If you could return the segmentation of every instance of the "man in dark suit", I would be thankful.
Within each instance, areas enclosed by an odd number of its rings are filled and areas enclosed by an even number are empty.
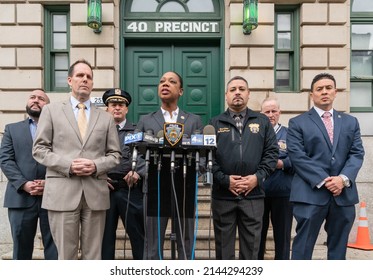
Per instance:
[[[312,259],[313,249],[323,222],[325,221],[325,230],[327,234],[328,259],[338,260],[346,258],[348,237],[355,218],[355,206],[358,202],[358,194],[355,180],[363,163],[364,151],[360,134],[359,124],[356,118],[333,109],[333,103],[337,95],[336,82],[334,77],[327,73],[322,73],[315,76],[311,84],[311,96],[314,106],[311,110],[290,120],[287,138],[289,155],[296,173],[292,182],[290,199],[294,204],[293,213],[297,222],[296,233],[292,247],[292,259]]]
[[[41,114],[33,148],[33,155],[36,160],[47,167],[46,178],[42,207],[48,210],[48,214],[52,235],[58,250],[58,258],[65,260],[78,259],[78,249],[80,244],[82,260],[96,260],[101,259],[102,240],[104,231],[106,212],[110,205],[109,190],[107,186],[107,172],[120,163],[121,153],[118,135],[114,121],[110,114],[92,104],[90,100],[90,96],[93,86],[93,71],[91,65],[86,60],[78,60],[69,67],[67,82],[71,88],[71,94],[69,99],[65,101],[46,105]]]
[[[7,207],[13,242],[13,259],[18,260],[31,260],[33,255],[34,241],[37,229],[38,220],[44,248],[44,259],[51,260],[57,259],[57,250],[52,238],[49,226],[47,210],[41,208],[42,196],[44,188],[46,170],[44,166],[36,162],[32,156],[32,147],[36,129],[41,111],[44,105],[50,102],[48,97],[43,90],[37,89],[32,92],[27,102],[26,111],[29,116],[26,120],[11,124],[6,125],[1,147],[0,154],[1,169],[8,179],[4,202],[4,207]]]
[[[163,259],[163,248],[165,232],[170,215],[171,203],[171,185],[172,187],[170,164],[170,158],[163,157],[162,160],[162,168],[160,174],[160,205],[157,204],[157,192],[158,188],[156,167],[151,164],[149,173],[155,176],[149,176],[148,184],[149,190],[149,198],[148,202],[145,254],[144,259]],[[161,108],[157,111],[144,116],[138,121],[137,128],[141,131],[146,131],[151,130],[156,133],[164,128],[164,123],[180,123],[184,125],[184,134],[190,135],[197,130],[203,131],[202,122],[199,116],[179,110],[178,103],[179,98],[183,93],[183,84],[181,76],[174,72],[165,72],[161,78],[158,87],[158,95],[162,103]],[[178,253],[178,259],[191,259],[192,255],[194,231],[194,202],[196,179],[196,174],[195,167],[189,166],[185,184],[182,171],[183,162],[178,160],[174,166],[179,166],[176,170],[174,175],[176,192],[179,209],[180,220],[175,221],[178,225],[182,225],[181,229],[177,226],[176,232]],[[158,220],[158,209],[160,212],[160,216]],[[160,225],[158,229],[158,221]]]

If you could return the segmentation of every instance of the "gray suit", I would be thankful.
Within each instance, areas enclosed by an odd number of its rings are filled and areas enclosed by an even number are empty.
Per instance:
[[[171,183],[170,158],[162,158],[162,167],[160,175],[161,189],[160,194],[161,198],[160,209],[160,229],[158,229],[158,216],[157,193],[158,187],[156,166],[150,164],[148,185],[149,189],[149,196],[148,205],[146,237],[145,254],[145,259],[156,259],[163,258],[163,252],[164,236],[168,221],[171,214],[171,203]],[[192,253],[194,230],[194,202],[196,179],[195,165],[191,164],[188,168],[186,181],[185,198],[184,200],[184,183],[182,171],[182,162],[177,161],[175,175],[175,187],[178,199],[181,217],[185,217],[185,231],[184,240],[186,257],[184,254],[180,237],[180,231],[178,227],[176,229],[178,256],[179,259],[191,258]],[[156,111],[142,117],[136,127],[141,131],[153,130],[155,134],[163,128],[165,121],[161,110]],[[195,130],[202,131],[203,127],[202,122],[199,116],[179,110],[177,122],[184,124],[184,134],[192,135]],[[185,212],[184,214],[182,204],[185,203]],[[184,225],[184,219],[182,218],[180,222]],[[158,247],[158,241],[160,243],[161,251]]]
[[[33,142],[29,126],[30,118],[23,121],[6,125],[1,147],[0,156],[1,168],[8,180],[4,201],[4,207],[8,207],[8,214],[13,240],[13,259],[18,259],[31,260],[34,247],[34,239],[36,234],[38,219],[40,223],[40,227],[44,248],[44,255],[45,259],[57,259],[57,250],[52,238],[49,227],[47,211],[41,208],[42,196],[33,196],[22,189],[23,185],[28,181],[32,181],[38,179],[44,179],[46,170],[44,166],[36,162],[32,156],[32,148]]]
[[[33,153],[36,160],[47,167],[46,182],[42,206],[50,211],[49,213],[74,211],[83,204],[93,212],[101,211],[104,216],[106,210],[110,207],[109,190],[107,184],[107,171],[119,164],[121,154],[118,136],[115,124],[111,115],[91,104],[89,121],[85,139],[81,139],[77,123],[70,101],[45,105],[41,114],[34,144]],[[89,258],[101,258],[101,243],[105,224],[96,224],[90,220],[83,225],[87,233],[92,233],[82,246],[82,258],[84,258],[84,251],[95,251],[94,256],[90,254]],[[72,161],[77,158],[92,159],[96,166],[96,173],[90,176],[83,177],[71,175],[69,171]],[[75,230],[72,235],[64,232],[62,225],[50,223],[55,241],[57,233],[62,238],[69,238],[64,244],[56,243],[60,256],[67,243],[75,243],[78,234]],[[77,258],[77,249],[75,247],[76,255],[63,256],[60,258]]]

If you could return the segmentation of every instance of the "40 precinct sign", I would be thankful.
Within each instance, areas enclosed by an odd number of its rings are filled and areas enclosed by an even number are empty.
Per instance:
[[[213,21],[125,21],[125,32],[128,33],[220,33],[219,22]]]

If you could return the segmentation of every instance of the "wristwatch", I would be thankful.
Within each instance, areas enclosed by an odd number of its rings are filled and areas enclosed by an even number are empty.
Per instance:
[[[344,187],[350,187],[351,183],[350,185],[350,181],[347,176],[346,176],[342,174],[340,174],[339,177],[341,177],[343,182]]]

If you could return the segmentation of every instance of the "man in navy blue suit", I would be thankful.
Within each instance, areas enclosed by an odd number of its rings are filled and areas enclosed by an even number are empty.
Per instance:
[[[290,199],[293,203],[293,213],[297,222],[296,233],[292,247],[292,259],[312,259],[312,253],[322,224],[325,220],[325,229],[327,236],[328,259],[337,260],[345,259],[349,234],[355,218],[355,206],[358,202],[358,194],[355,180],[363,163],[364,151],[361,138],[359,124],[356,118],[333,109],[333,103],[337,95],[336,82],[334,77],[327,73],[322,73],[315,76],[311,84],[311,91],[310,95],[314,105],[312,109],[294,118],[290,119],[287,137],[288,152],[295,171],[294,178],[292,182]]]
[[[48,219],[48,215],[46,210],[41,208],[42,196],[44,188],[46,168],[35,161],[32,155],[32,147],[36,129],[42,108],[50,101],[44,90],[38,89],[32,92],[27,100],[26,111],[29,117],[22,121],[6,125],[0,151],[0,158],[1,168],[8,180],[4,201],[4,207],[8,208],[8,214],[13,241],[13,259],[22,260],[31,260],[33,255],[34,241],[37,230],[37,225],[39,220],[41,233],[44,249],[44,257],[48,260],[57,260],[57,249],[51,235]]]

